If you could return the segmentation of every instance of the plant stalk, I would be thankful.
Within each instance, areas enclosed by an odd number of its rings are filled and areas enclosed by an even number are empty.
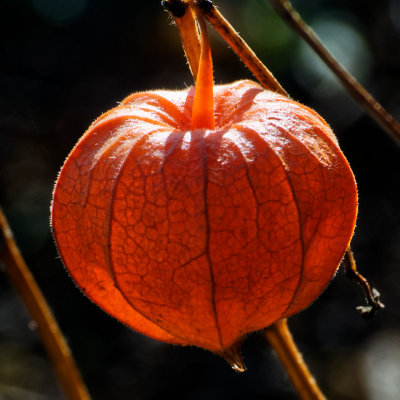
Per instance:
[[[264,88],[278,93],[287,96],[289,95],[269,70],[261,61],[233,27],[223,16],[210,0],[198,0],[195,2],[201,10],[204,16],[213,26],[220,35],[233,50]]]
[[[319,388],[315,380],[304,361],[302,356],[295,343],[288,327],[286,319],[281,319],[270,326],[264,329],[263,334],[272,347],[275,351],[282,364],[301,399],[304,400],[327,400]]]
[[[345,88],[350,94],[364,109],[386,132],[390,134],[397,144],[400,145],[400,125],[364,87],[341,65],[323,44],[313,30],[306,23],[288,0],[270,0],[271,4],[284,21],[285,20],[292,29],[302,37],[336,76]]]
[[[0,244],[0,258],[4,263],[11,281],[15,287],[36,324],[37,324],[37,329],[54,367],[60,382],[69,400],[90,400],[90,396],[77,367],[67,343],[44,297],[27,266],[14,240],[13,235],[7,220],[1,208],[0,209],[0,240],[5,243]]]

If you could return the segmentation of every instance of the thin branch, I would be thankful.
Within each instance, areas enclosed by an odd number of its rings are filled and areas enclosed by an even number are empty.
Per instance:
[[[200,38],[192,8],[186,1],[180,0],[164,0],[161,5],[168,10],[172,16],[179,31],[180,36],[185,54],[188,61],[189,67],[195,81],[196,79],[200,56]]]
[[[16,288],[32,317],[36,323],[38,331],[49,355],[61,383],[67,395],[70,400],[90,400],[90,396],[84,383],[67,344],[56,321],[53,316],[49,307],[27,266],[14,240],[13,235],[6,218],[0,207],[0,258],[4,263],[12,283]]]
[[[213,25],[216,30],[248,68],[265,89],[274,91],[283,95],[288,96],[286,92],[273,75],[267,68],[258,58],[252,50],[232,26],[217,9],[210,0],[197,0],[195,2],[202,12],[205,18]]]
[[[394,140],[400,145],[400,125],[377,101],[334,57],[321,42],[313,30],[306,23],[288,0],[270,0],[271,4],[278,13],[311,47],[336,76],[351,95],[384,130],[391,135]]]
[[[364,318],[371,318],[379,310],[385,308],[384,304],[380,300],[380,294],[375,288],[371,288],[366,278],[365,278],[359,273],[357,269],[355,260],[350,245],[346,251],[343,261],[346,271],[347,276],[351,279],[355,279],[360,286],[363,290],[366,297],[367,306],[360,306],[356,308],[361,314]]]
[[[302,400],[322,400],[326,399],[322,393],[304,361],[302,356],[297,347],[289,330],[286,319],[279,320],[269,327],[265,328],[263,332],[264,336],[268,341],[276,353],[287,373]]]

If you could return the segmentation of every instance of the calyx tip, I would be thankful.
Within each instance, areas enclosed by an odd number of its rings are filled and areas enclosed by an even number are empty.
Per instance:
[[[232,346],[225,350],[219,353],[219,355],[225,359],[231,367],[231,368],[237,372],[245,372],[247,368],[246,367],[243,360],[241,352],[242,339],[238,340],[240,341],[235,342]]]

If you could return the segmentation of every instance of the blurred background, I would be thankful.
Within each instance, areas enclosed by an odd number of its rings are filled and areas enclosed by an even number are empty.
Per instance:
[[[107,315],[83,296],[68,276],[59,260],[49,227],[49,209],[54,181],[64,160],[77,140],[95,118],[132,92],[158,88],[179,89],[192,84],[175,27],[158,0],[135,0],[0,0],[0,200],[24,256],[63,330],[94,400],[157,399],[170,397],[190,400],[211,399],[297,399],[273,352],[256,332],[244,342],[243,353],[249,371],[235,374],[221,358],[197,348],[183,348],[157,342],[131,331]],[[332,126],[357,178],[360,199],[358,224],[352,245],[360,270],[381,293],[387,308],[367,322],[354,309],[365,302],[361,290],[340,270],[328,288],[313,305],[289,321],[294,337],[326,395],[331,399],[399,400],[400,391],[400,149],[361,109],[344,91],[331,74],[292,31],[278,18],[266,0],[215,0],[221,11],[239,31],[293,97],[317,110]],[[399,121],[400,114],[400,0],[296,0],[294,4],[335,55]],[[0,272],[0,400],[60,400],[64,397],[32,322],[3,268]],[[216,35],[212,34],[216,84],[252,77],[234,54]]]

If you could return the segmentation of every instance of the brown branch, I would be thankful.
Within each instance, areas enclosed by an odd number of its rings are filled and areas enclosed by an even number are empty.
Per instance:
[[[200,9],[204,16],[233,50],[236,54],[253,74],[263,87],[281,94],[287,96],[286,92],[266,66],[261,62],[252,50],[236,31],[217,9],[210,0],[197,0],[195,2]]]
[[[394,140],[400,145],[400,125],[377,101],[334,57],[321,42],[313,30],[306,23],[288,0],[270,0],[271,4],[277,12],[310,46],[322,60],[336,76],[351,95],[382,128],[391,135]]]
[[[32,317],[36,323],[38,331],[49,355],[61,383],[67,395],[70,400],[90,400],[90,396],[84,383],[67,344],[56,321],[53,316],[49,307],[27,266],[14,240],[13,235],[6,218],[0,207],[0,241],[4,241],[0,250],[0,259],[4,262],[11,281],[16,288]]]
[[[196,80],[200,56],[200,38],[192,8],[189,5],[187,1],[179,0],[164,0],[161,5],[168,10],[172,16],[179,31],[182,44],[193,78]]]
[[[358,284],[360,285],[364,292],[366,297],[367,306],[361,306],[357,307],[357,310],[360,311],[361,315],[366,318],[371,318],[379,310],[385,308],[384,304],[380,300],[380,294],[375,288],[371,288],[366,278],[365,278],[359,273],[357,269],[355,260],[350,245],[346,251],[343,261],[346,271],[347,276],[351,279],[355,279]]]
[[[286,371],[290,379],[302,400],[322,400],[326,399],[317,385],[315,380],[306,365],[301,354],[297,348],[292,336],[289,330],[286,319],[280,319],[272,325],[264,329],[263,334],[275,351]]]

